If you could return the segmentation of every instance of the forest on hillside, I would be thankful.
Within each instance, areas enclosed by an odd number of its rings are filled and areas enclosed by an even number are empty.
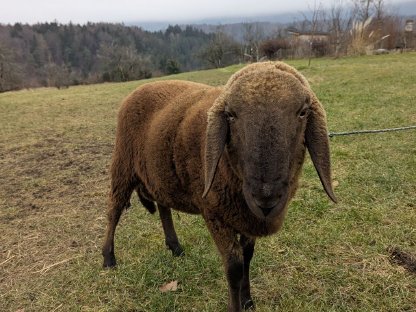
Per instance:
[[[54,22],[31,25],[17,23],[13,25],[0,25],[0,92],[28,87],[51,86],[62,87],[70,85],[111,81],[125,81],[177,73],[183,71],[197,70],[209,66],[209,56],[207,60],[206,51],[211,48],[216,35],[206,33],[190,26],[182,28],[178,26],[169,26],[165,31],[149,32],[133,26],[128,27],[121,24],[95,23],[89,23],[85,25],[63,24]],[[228,64],[223,57],[224,65]]]

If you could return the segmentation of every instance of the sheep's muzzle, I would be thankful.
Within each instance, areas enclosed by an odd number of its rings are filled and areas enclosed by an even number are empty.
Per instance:
[[[274,183],[256,183],[254,187],[249,185],[251,184],[243,181],[243,194],[246,201],[248,207],[254,215],[260,219],[273,219],[279,216],[284,210],[287,205],[288,199],[288,190],[287,183],[278,182]]]

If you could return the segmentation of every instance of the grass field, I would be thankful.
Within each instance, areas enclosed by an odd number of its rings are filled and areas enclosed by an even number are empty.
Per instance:
[[[63,90],[45,88],[0,94],[0,311],[225,311],[227,296],[226,283],[217,251],[200,217],[174,213],[177,232],[186,252],[185,257],[173,258],[164,245],[163,234],[158,216],[148,214],[133,197],[131,209],[123,215],[116,237],[116,252],[119,262],[117,270],[103,270],[100,251],[105,227],[106,194],[109,188],[108,168],[113,144],[117,108],[124,97],[143,82],[134,82],[71,87]],[[290,207],[284,227],[278,234],[258,241],[252,265],[252,292],[259,311],[416,311],[416,263],[403,264],[406,253],[416,256],[416,130],[400,132],[331,138],[334,177],[339,204],[331,204],[324,193],[310,161],[306,162],[300,189]],[[416,124],[416,53],[313,61],[310,68],[304,60],[289,62],[305,75],[326,108],[330,131],[385,128]],[[241,65],[222,69],[182,74],[168,78],[186,79],[215,85],[223,84]],[[178,281],[178,291],[161,293],[159,287],[169,281]],[[394,247],[396,261],[391,260]]]

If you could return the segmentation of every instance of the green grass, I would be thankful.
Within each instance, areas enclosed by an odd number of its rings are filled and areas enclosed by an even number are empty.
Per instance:
[[[0,94],[0,311],[179,311],[226,311],[227,290],[220,259],[201,217],[174,213],[177,232],[186,252],[184,257],[174,258],[165,247],[159,217],[149,214],[133,199],[133,208],[124,214],[116,235],[116,248],[119,264],[116,270],[102,270],[100,252],[105,226],[106,195],[109,187],[108,169],[113,143],[117,108],[124,97],[144,81],[72,87],[62,90],[46,88]],[[252,292],[259,311],[416,311],[416,275],[399,265],[390,262],[388,248],[392,246],[416,255],[416,130],[401,132],[333,138],[331,142],[334,178],[339,184],[335,190],[340,202],[336,205],[330,203],[323,191],[310,161],[306,162],[300,188],[291,205],[283,228],[278,234],[259,240],[252,264]],[[314,59],[310,68],[305,60],[289,61],[308,78],[327,111],[330,131],[382,128],[416,124],[416,53],[337,59]],[[222,69],[182,74],[161,79],[185,79],[215,85],[224,84],[229,76],[243,66],[234,66]],[[177,292],[161,293],[158,287],[172,280],[180,282]]]

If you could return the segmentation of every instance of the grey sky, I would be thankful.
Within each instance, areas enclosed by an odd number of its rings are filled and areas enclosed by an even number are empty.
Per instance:
[[[75,23],[97,22],[101,21],[112,22],[123,22],[140,21],[144,22],[155,21],[194,21],[209,18],[234,17],[249,17],[255,15],[269,15],[290,12],[305,12],[314,5],[315,0],[291,0],[287,1],[269,0],[207,0],[203,1],[179,0],[174,1],[162,0],[139,0],[133,1],[121,0],[5,0],[0,0],[0,24],[20,22],[25,23],[48,22],[55,20],[62,23],[67,23],[71,21]],[[325,7],[339,0],[316,0],[317,3],[321,2]],[[386,2],[394,4],[401,0],[386,0]],[[350,0],[344,0],[347,4]]]

